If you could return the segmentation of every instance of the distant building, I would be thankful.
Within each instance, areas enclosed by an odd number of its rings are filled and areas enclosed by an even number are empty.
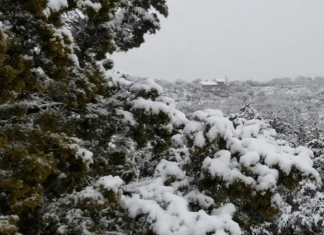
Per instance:
[[[226,80],[224,79],[214,79],[212,80],[216,82],[220,85],[225,85],[226,84]]]
[[[224,79],[212,79],[214,80],[199,81],[200,88],[205,91],[218,91],[223,90],[226,86],[226,80]]]
[[[211,91],[216,88],[218,87],[218,83],[214,81],[200,81],[199,83],[202,90],[207,91]]]

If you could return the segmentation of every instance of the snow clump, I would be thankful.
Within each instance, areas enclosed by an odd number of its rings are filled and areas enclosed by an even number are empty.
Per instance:
[[[67,0],[49,0],[48,5],[48,7],[54,11],[58,11],[63,7],[68,7],[68,3]]]
[[[138,93],[139,92],[144,91],[148,93],[153,91],[157,92],[158,95],[161,95],[163,91],[162,87],[156,83],[155,83],[153,79],[146,78],[144,79],[137,78],[131,77],[127,77],[132,81],[133,79],[134,83],[130,88],[130,91],[134,93]]]
[[[172,187],[164,186],[162,178],[158,178],[147,186],[139,187],[136,194],[132,195],[132,197],[123,197],[124,204],[129,211],[131,218],[141,214],[147,214],[147,220],[151,222],[153,232],[160,235],[172,235],[200,234],[202,235],[211,232],[219,234],[225,234],[229,233],[233,235],[237,235],[242,234],[238,224],[233,221],[229,210],[226,209],[217,215],[209,215],[204,210],[200,210],[197,212],[193,212],[188,209],[188,201],[180,195],[176,195]]]
[[[95,12],[98,12],[102,7],[101,3],[93,3],[92,1],[88,0],[78,0],[77,3],[77,5],[79,8],[88,7],[92,8]]]
[[[88,164],[93,164],[93,158],[92,160],[93,153],[89,151],[86,149],[82,148],[77,144],[71,144],[70,147],[76,149],[76,157],[77,159],[81,158],[83,162],[84,163],[88,166],[90,165]]]
[[[110,176],[105,176],[100,178],[96,183],[95,185],[100,187],[100,186],[107,190],[110,190],[114,192],[115,193],[117,193],[119,189],[124,183],[124,182],[119,176],[115,176],[109,175]]]

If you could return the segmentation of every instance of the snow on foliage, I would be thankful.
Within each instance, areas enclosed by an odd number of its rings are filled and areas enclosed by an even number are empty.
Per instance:
[[[83,186],[71,193],[66,193],[49,207],[43,217],[47,224],[53,223],[56,227],[55,233],[66,234],[75,231],[81,234],[100,234],[104,231],[118,231],[125,233],[138,225],[143,227],[137,234],[175,235],[200,234],[242,234],[242,230],[259,220],[264,221],[278,215],[283,201],[278,189],[280,185],[297,187],[302,178],[311,178],[317,183],[321,181],[319,175],[312,167],[312,152],[304,147],[293,148],[283,142],[279,144],[273,137],[273,132],[262,120],[225,117],[221,111],[209,109],[195,112],[192,120],[188,120],[185,114],[176,109],[174,100],[159,96],[163,90],[151,80],[117,75],[112,72],[105,72],[110,76],[111,88],[116,90],[116,94],[106,100],[102,95],[99,104],[95,103],[86,104],[84,117],[94,122],[103,117],[109,117],[101,126],[109,122],[110,133],[100,139],[105,145],[92,152],[93,145],[87,150],[81,145],[85,142],[79,137],[71,137],[74,143],[67,146],[75,150],[75,159],[80,160],[90,169],[100,169],[101,173],[91,178],[91,184],[85,179]],[[89,211],[102,219],[96,222],[90,218]],[[59,207],[64,208],[59,214],[61,221],[54,216]],[[62,181],[67,180],[68,171],[65,177],[57,177]],[[263,230],[259,227],[251,227],[256,231]],[[105,227],[103,222],[113,220]],[[241,208],[250,206],[248,212]],[[123,90],[123,94],[118,93],[118,89]],[[100,228],[95,223],[100,223]]]
[[[102,8],[102,5],[99,3],[94,3],[90,0],[78,0],[77,2],[77,6],[82,9],[84,7],[88,8],[88,7],[93,9],[96,13],[97,12]]]
[[[135,188],[135,193],[130,197],[124,197],[123,200],[132,217],[146,214],[153,227],[153,231],[157,234],[189,234],[193,233],[202,234],[209,232],[225,232],[233,234],[241,234],[235,222],[230,228],[223,224],[225,218],[229,219],[226,223],[232,223],[231,217],[236,211],[234,204],[227,204],[223,206],[215,206],[214,199],[203,192],[198,190],[188,190],[186,194],[180,190],[184,187],[189,187],[193,183],[190,171],[186,172],[185,168],[195,161],[195,157],[190,155],[196,153],[197,149],[205,149],[204,156],[198,172],[202,172],[200,177],[218,178],[226,183],[227,187],[242,182],[246,187],[251,189],[251,196],[258,200],[256,195],[269,198],[268,207],[273,208],[279,208],[283,201],[277,190],[279,178],[283,176],[293,175],[295,178],[295,172],[300,171],[302,176],[313,178],[315,182],[320,183],[319,175],[312,167],[312,152],[306,148],[300,148],[294,149],[286,145],[279,146],[273,136],[273,132],[262,120],[247,120],[242,117],[236,126],[218,110],[205,110],[194,113],[193,117],[196,121],[185,121],[183,131],[172,137],[174,147],[181,148],[189,144],[190,154],[183,158],[174,151],[173,162],[162,159],[156,167],[153,181],[148,181],[143,185]],[[162,103],[163,98],[154,101],[140,97],[132,101],[132,110],[141,109],[149,115],[158,115],[162,113],[172,116],[174,111],[173,105],[168,105],[164,103],[172,104],[172,100]],[[217,146],[221,138],[224,142],[223,149],[215,150],[215,154],[210,154],[209,146]],[[193,205],[198,205],[199,210],[195,212],[190,210]],[[209,215],[203,209],[207,210],[214,207],[213,212]],[[273,212],[265,211],[266,215],[270,217]],[[204,224],[203,228],[198,226],[198,224]],[[193,220],[197,215],[199,219]],[[213,225],[209,224],[212,220]]]
[[[245,184],[249,185],[253,185],[254,181],[252,177],[248,177],[241,173],[239,169],[239,165],[237,161],[231,161],[231,154],[229,151],[225,150],[220,150],[222,151],[217,152],[214,157],[213,159],[209,157],[205,158],[204,162],[203,163],[203,169],[205,169],[210,173],[212,177],[220,177],[226,182],[233,182],[236,180],[242,180]]]
[[[202,121],[206,119],[206,118],[211,116],[218,117],[223,117],[223,113],[219,110],[207,109],[203,111],[200,110],[193,113],[193,118],[195,118],[200,121]]]
[[[151,21],[155,26],[159,27],[159,23],[154,21],[156,20],[153,16],[153,15],[148,12],[148,11],[141,7],[135,7],[134,10],[137,14],[141,15],[143,19],[147,21]]]
[[[189,202],[200,205],[202,208],[207,209],[214,204],[214,200],[210,197],[205,195],[197,190],[194,190],[186,194],[184,198]],[[212,212],[212,215],[220,215],[225,213],[217,213],[216,209],[215,211],[214,209]],[[235,209],[234,205],[230,204],[232,205],[234,210],[233,213],[229,213],[227,214],[233,215],[234,211],[235,213]],[[220,209],[225,209],[225,205],[224,207],[220,208],[217,210],[220,211]]]
[[[6,234],[21,235],[21,233],[18,233],[18,228],[16,225],[19,220],[19,218],[17,215],[13,215],[7,216],[0,215],[0,234]]]
[[[48,5],[48,7],[54,11],[58,11],[63,7],[68,7],[68,3],[67,0],[49,0]]]
[[[114,176],[108,175],[110,176],[105,176],[100,178],[96,183],[95,185],[101,187],[102,187],[108,190],[112,190],[115,193],[117,193],[119,189],[124,182],[123,181],[120,177],[116,176],[112,177]]]
[[[185,173],[181,170],[176,162],[171,162],[164,159],[162,159],[158,166],[155,169],[155,176],[158,177],[162,177],[162,179],[166,180],[169,175],[171,175],[176,177],[179,179],[184,179],[185,177]]]
[[[309,149],[302,147],[295,149],[288,146],[278,146],[268,133],[264,131],[266,128],[266,124],[259,120],[246,121],[245,123],[234,128],[232,123],[227,118],[223,118],[218,112],[215,116],[208,117],[208,114],[201,111],[193,115],[199,118],[206,123],[196,122],[191,122],[186,125],[184,129],[184,133],[189,134],[189,138],[193,139],[194,145],[201,147],[206,141],[202,133],[206,125],[210,126],[209,130],[205,136],[209,142],[213,142],[217,137],[221,136],[226,140],[228,150],[223,150],[219,151],[212,157],[207,157],[204,161],[203,165],[213,177],[218,176],[227,182],[231,182],[238,179],[253,187],[258,191],[264,191],[269,190],[274,191],[276,188],[276,181],[278,180],[279,172],[289,175],[294,167],[303,173],[301,174],[307,176],[312,175],[317,182],[320,182],[319,174],[312,167],[313,162],[311,161],[312,153]],[[245,176],[240,170],[243,165],[249,168],[255,176],[254,178]],[[232,158],[230,154],[236,154],[240,156],[239,162]],[[263,161],[264,164],[258,163]]]
[[[126,124],[133,126],[137,125],[137,123],[135,119],[133,114],[130,112],[123,110],[117,110],[117,114],[121,114],[124,118],[122,120],[123,123]]]
[[[96,202],[103,200],[103,195],[92,187],[93,186],[88,186],[83,190],[77,193],[77,198],[79,201],[83,201],[87,199],[91,199],[93,201],[98,201]]]
[[[184,147],[185,141],[184,136],[181,134],[177,134],[172,136],[173,145],[175,148],[180,147]]]
[[[225,205],[219,208],[215,209],[212,211],[212,215],[218,215],[227,214],[232,216],[235,212],[236,210],[235,206],[231,203],[226,203]]]
[[[176,126],[184,125],[184,124],[188,122],[187,118],[186,118],[185,114],[184,114],[176,109],[173,105],[168,105],[162,102],[158,102],[150,100],[147,100],[141,97],[138,98],[132,101],[132,110],[140,109],[145,111],[143,112],[148,115],[160,115],[158,114],[163,113],[166,115],[171,119],[171,123]]]
[[[224,210],[217,215],[208,215],[204,210],[200,210],[197,212],[188,211],[188,201],[180,195],[178,195],[173,191],[172,187],[165,187],[161,178],[158,178],[148,186],[143,186],[138,188],[138,192],[131,197],[124,197],[123,201],[128,209],[131,216],[134,217],[141,214],[147,214],[148,216],[147,220],[151,221],[153,230],[156,234],[163,235],[178,234],[176,235],[195,234],[205,234],[209,232],[213,232],[217,234],[241,234],[240,228],[236,223],[232,221],[231,214],[228,210]]]
[[[0,21],[0,29],[6,30],[10,30],[12,27],[12,25],[9,25],[9,22],[4,22]],[[3,40],[7,40],[8,36],[7,34],[2,31],[1,32]]]
[[[149,78],[141,79],[137,77],[129,76],[128,77],[129,80],[134,82],[134,84],[130,87],[130,91],[136,93],[143,92],[143,91],[148,93],[151,92],[157,93],[157,95],[161,95],[163,91],[162,87],[154,82],[154,80]]]
[[[141,97],[137,99],[132,101],[133,105],[133,109],[142,109],[146,112],[145,113],[149,115],[150,114],[157,115],[161,112],[165,113],[169,115],[170,118],[171,116],[171,108],[167,105],[161,102],[156,102],[149,100],[144,99],[144,98]]]
[[[210,109],[195,112],[190,120],[176,108],[174,100],[161,96],[163,89],[151,79],[135,77],[112,71],[113,62],[106,59],[106,54],[138,47],[142,44],[146,33],[155,33],[160,27],[156,11],[165,16],[169,15],[165,0],[140,1],[134,0],[111,1],[84,0],[7,1],[1,3],[0,42],[0,78],[0,114],[0,202],[5,205],[0,210],[0,234],[66,234],[111,234],[178,235],[197,234],[236,235],[252,227],[264,231],[267,227],[266,222],[278,216],[282,207],[283,190],[296,189],[304,179],[320,183],[319,174],[313,169],[312,152],[304,147],[293,148],[284,143],[278,143],[274,138],[275,133],[256,111],[247,105],[237,116],[225,117],[221,111]],[[283,234],[306,234],[313,229],[320,232],[323,221],[323,194],[316,192],[314,184],[303,185],[301,192],[302,199],[293,200],[292,207],[285,206],[278,226]],[[259,228],[251,226],[261,224]]]
[[[292,206],[286,203],[283,207],[283,212],[279,218],[278,218],[276,223],[278,227],[278,234],[286,234],[292,231],[297,235],[307,234],[310,230],[314,234],[319,234],[323,231],[324,221],[324,194],[318,190],[318,188],[313,184],[309,182],[305,182],[301,189],[294,198],[292,203],[295,208],[292,208]]]
[[[121,86],[125,86],[127,87],[133,84],[133,82],[126,79],[125,80],[126,75],[125,74],[118,71],[112,70],[108,70],[104,72],[106,77],[111,77],[113,82]],[[113,86],[113,84],[110,85]]]
[[[76,46],[74,43],[74,38],[70,30],[65,27],[63,27],[59,29],[56,31],[58,32],[53,35],[56,36],[60,38],[60,42],[62,45],[62,47],[67,48],[71,51],[71,54],[69,54],[69,58],[73,61],[75,65],[79,67],[80,66],[79,64],[78,57],[74,53],[74,49]],[[64,36],[67,37],[70,44],[66,45],[64,42],[63,38]]]
[[[175,102],[174,99],[164,96],[159,96],[157,100],[158,101],[165,103],[165,104],[175,106]]]
[[[257,111],[257,110],[251,107],[250,106],[247,102],[244,107],[240,110],[239,116],[242,118],[249,120],[256,119],[263,120],[263,119],[262,115],[258,112]]]
[[[84,164],[85,163],[88,167],[90,165],[88,164],[93,164],[93,157],[92,159],[93,153],[89,151],[86,149],[82,148],[77,144],[71,144],[70,147],[76,149],[76,158],[78,159],[80,158]]]

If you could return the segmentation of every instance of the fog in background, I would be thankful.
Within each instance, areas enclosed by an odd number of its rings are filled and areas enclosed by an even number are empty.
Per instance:
[[[324,1],[320,0],[168,0],[169,17],[165,19],[161,16],[161,30],[154,35],[149,35],[145,37],[146,42],[138,49],[133,49],[126,53],[114,53],[111,57],[115,63],[115,69],[137,76],[173,81],[179,78],[189,81],[199,78],[204,79],[222,78],[226,75],[231,80],[243,80],[252,79],[258,81],[264,81],[279,77],[289,77],[294,78],[300,75],[313,77],[324,74]]]

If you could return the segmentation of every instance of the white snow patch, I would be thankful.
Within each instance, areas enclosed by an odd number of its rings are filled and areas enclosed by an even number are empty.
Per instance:
[[[205,146],[206,142],[203,132],[204,131],[198,131],[194,136],[194,146],[197,146],[203,148]]]
[[[77,3],[77,5],[79,8],[88,7],[92,8],[95,12],[98,12],[102,7],[101,3],[93,3],[92,1],[88,0],[78,0]]]
[[[279,193],[276,193],[276,194],[272,196],[271,201],[272,204],[278,206],[282,206],[283,204],[284,203],[282,198]]]
[[[158,115],[161,113],[160,112],[165,114],[166,115],[170,118],[170,124],[172,124],[176,127],[183,125],[185,125],[188,121],[188,120],[185,115],[185,114],[177,110],[174,106],[165,104],[165,103],[156,101],[146,100],[141,97],[138,98],[132,101],[133,106],[131,110],[138,109],[143,109],[145,114],[148,115]]]
[[[108,190],[112,190],[113,192],[117,193],[119,188],[124,184],[124,182],[119,176],[115,176],[109,175],[110,176],[105,176],[100,178],[96,183],[95,185],[104,187],[104,188]]]
[[[159,96],[157,100],[158,101],[162,102],[168,105],[175,105],[175,103],[174,99],[164,96]]]
[[[171,118],[172,124],[177,127],[179,127],[179,126],[187,124],[189,121],[186,117],[186,115],[182,112],[174,108],[171,110],[173,110],[172,113],[173,111]]]
[[[223,214],[227,214],[231,216],[236,212],[236,208],[235,208],[234,204],[230,203],[226,203],[226,204],[219,208],[215,209],[213,209],[211,214],[214,215],[221,216]]]
[[[187,135],[192,137],[192,134],[196,132],[201,131],[204,129],[204,124],[200,122],[193,121],[189,121],[186,125],[183,130],[183,133]]]
[[[255,165],[260,159],[260,157],[258,153],[254,151],[250,151],[252,152],[249,152],[244,155],[240,158],[240,163],[247,166]]]
[[[78,199],[82,201],[86,199],[98,200],[102,200],[104,198],[102,194],[94,189],[93,188],[92,186],[89,186],[87,187],[83,190],[77,193],[77,195]]]
[[[63,7],[68,7],[68,3],[67,0],[49,0],[48,5],[48,7],[54,11],[58,11]]]
[[[211,197],[207,196],[200,192],[196,190],[192,191],[190,191],[184,198],[189,202],[195,203],[206,209],[210,207],[210,206],[214,204],[214,201]]]
[[[141,91],[149,92],[156,91],[159,95],[162,94],[163,90],[161,86],[156,83],[155,82],[153,79],[147,78],[142,79],[138,78],[134,79],[136,78],[130,76],[127,78],[132,79],[135,81],[131,87],[130,86],[130,91],[136,93],[140,92]]]
[[[135,12],[136,12],[141,15],[142,15],[143,20],[150,21],[156,26],[160,25],[155,21],[154,17],[148,12],[148,11],[141,7],[136,7],[134,8]]]
[[[71,52],[68,56],[71,61],[77,66],[79,66],[79,63],[78,58],[74,52],[74,47],[76,46],[74,42],[74,38],[71,31],[65,27],[61,27],[63,28],[56,29],[56,31],[53,36],[55,36],[59,41],[63,48],[67,48],[71,50]],[[69,41],[67,45],[64,40],[63,35],[67,37],[70,42]]]
[[[75,148],[77,150],[76,155],[76,159],[81,158],[83,162],[89,166],[89,164],[93,164],[93,158],[92,160],[93,153],[83,148],[82,148],[77,144],[71,144],[70,146],[71,148]]]
[[[172,110],[171,107],[170,107],[165,104],[161,102],[155,102],[150,100],[146,100],[141,97],[140,97],[137,99],[132,101],[133,105],[132,109],[144,109],[146,114],[152,114],[157,115],[161,112],[165,113],[166,114],[170,117],[171,117]]]
[[[130,216],[135,217],[141,214],[145,214],[148,216],[147,220],[152,223],[153,232],[159,235],[168,235],[205,234],[208,232],[228,231],[230,234],[235,235],[241,234],[238,224],[233,221],[230,215],[226,213],[220,214],[218,216],[214,215],[208,215],[205,211],[201,210],[197,212],[188,211],[188,201],[180,195],[174,195],[171,187],[163,186],[163,181],[156,180],[155,182],[145,187],[143,187],[139,190],[139,194],[135,194],[131,197],[123,197],[122,199],[126,208],[128,208]]]
[[[218,110],[210,109],[206,109],[202,111],[200,110],[193,113],[193,117],[201,121],[205,121],[207,119],[205,118],[211,117],[215,117],[222,118],[223,116],[223,115],[222,111]]]
[[[75,65],[79,67],[80,66],[79,63],[78,57],[74,54],[69,54],[69,58],[74,64]]]
[[[124,116],[124,119],[123,117],[122,122],[126,124],[131,124],[129,125],[133,126],[137,125],[137,123],[135,119],[133,114],[127,111],[121,110],[117,110],[117,114],[120,114]]]
[[[239,180],[243,181],[246,185],[255,185],[255,181],[252,177],[248,177],[241,173],[239,169],[239,165],[236,161],[231,161],[231,154],[229,151],[225,150],[221,150],[215,154],[215,158],[213,160],[209,157],[205,158],[203,162],[203,168],[208,170],[212,177],[216,177],[216,176],[220,177],[225,181],[230,183]]]
[[[185,174],[181,169],[176,162],[173,162],[162,159],[160,163],[158,165],[155,170],[154,176],[157,177],[161,177],[165,180],[166,180],[168,176],[176,176],[178,180],[179,179],[183,179],[185,178]]]
[[[173,135],[172,138],[172,142],[174,147],[183,147],[185,142],[184,141],[184,136],[181,134],[175,134],[177,135]]]
[[[218,117],[214,116],[216,117],[208,117],[206,120],[207,123],[212,126],[206,135],[211,141],[215,140],[216,138],[220,136],[225,140],[231,139],[233,135],[234,129],[232,122],[227,118],[223,117]]]
[[[10,25],[9,26],[9,22],[7,20],[4,24],[1,20],[0,22],[0,29],[9,30],[14,26]],[[2,32],[2,38],[3,36],[6,41],[8,37],[8,35],[6,33]]]

